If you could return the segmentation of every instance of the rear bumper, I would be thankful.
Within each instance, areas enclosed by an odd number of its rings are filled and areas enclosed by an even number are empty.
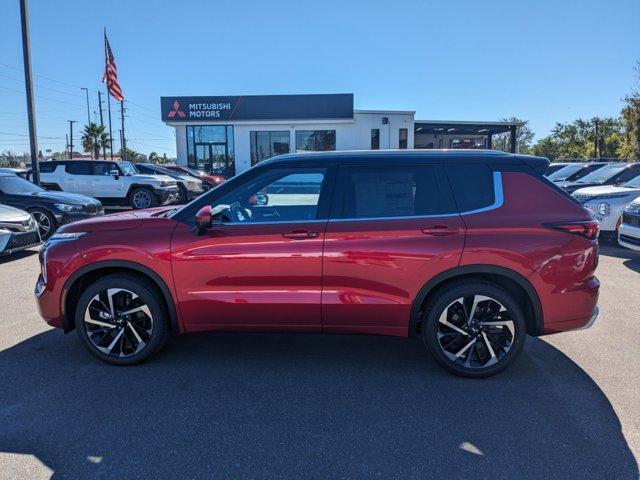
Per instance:
[[[554,294],[548,301],[553,302],[553,308],[556,312],[560,310],[566,312],[561,316],[556,314],[553,319],[545,316],[543,335],[590,328],[596,320],[599,313],[598,303],[600,283],[598,279],[594,276],[581,283],[575,285],[565,291]],[[545,304],[543,301],[543,309]]]

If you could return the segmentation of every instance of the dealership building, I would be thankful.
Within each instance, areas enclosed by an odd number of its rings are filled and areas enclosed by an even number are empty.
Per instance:
[[[241,173],[262,160],[281,154],[295,152],[345,150],[464,148],[491,148],[493,135],[510,132],[511,150],[515,152],[517,123],[498,122],[445,121],[415,120],[415,111],[378,110],[355,110],[353,94],[312,94],[308,95],[278,95],[161,97],[161,120],[167,125],[175,128],[178,164],[201,169],[217,168],[229,175]]]

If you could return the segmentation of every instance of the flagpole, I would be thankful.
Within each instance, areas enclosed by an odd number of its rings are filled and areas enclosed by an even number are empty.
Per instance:
[[[113,154],[113,144],[112,123],[111,112],[110,97],[111,97],[108,87],[107,89],[108,116],[109,126],[110,150],[110,158],[113,162],[114,157]],[[104,37],[105,59],[105,73],[107,68],[107,47],[106,26],[104,29]]]

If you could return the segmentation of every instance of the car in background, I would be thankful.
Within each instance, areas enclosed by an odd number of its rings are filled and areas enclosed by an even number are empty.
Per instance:
[[[636,163],[612,163],[594,171],[576,181],[558,185],[561,188],[568,193],[572,193],[579,189],[590,187],[609,185],[621,185],[631,180],[640,174],[640,162]]]
[[[547,176],[548,179],[560,186],[576,181],[592,172],[609,164],[609,162],[593,162],[589,163],[571,163]]]
[[[4,205],[0,205],[0,255],[5,255],[36,246],[42,243],[37,222],[29,213],[19,209]]]
[[[593,211],[595,218],[599,221],[601,234],[606,237],[617,238],[624,208],[640,194],[640,172],[637,177],[627,182],[620,186],[609,185],[583,188],[575,191],[572,196],[584,206]]]
[[[175,172],[179,172],[201,180],[205,186],[209,189],[214,188],[219,185],[225,182],[226,178],[221,174],[214,173],[212,174],[208,174],[198,170],[189,167],[183,166],[171,165],[164,167]]]
[[[178,185],[179,191],[179,198],[177,199],[177,203],[183,204],[199,196],[204,192],[203,181],[186,174],[181,174],[152,163],[137,163],[136,167],[141,173],[153,175],[164,175],[175,179]]]
[[[22,178],[10,173],[0,173],[0,204],[14,207],[29,212],[37,222],[42,240],[48,239],[58,227],[79,220],[104,215],[102,203],[97,200],[84,195],[62,192],[47,191]]]
[[[618,243],[622,246],[636,251],[640,251],[640,197],[639,197],[625,207],[622,217],[622,222],[619,229],[618,236]]]
[[[135,209],[143,209],[172,203],[178,198],[179,192],[176,180],[166,175],[153,175],[141,174],[131,162],[123,161],[118,162],[98,160],[66,160],[43,162],[40,166],[40,175],[41,185],[49,190],[56,190],[77,193],[100,199],[103,204],[129,206]]]
[[[548,177],[548,176],[564,167],[572,164],[568,162],[558,162],[556,163],[550,163],[545,172],[544,171],[544,176]]]

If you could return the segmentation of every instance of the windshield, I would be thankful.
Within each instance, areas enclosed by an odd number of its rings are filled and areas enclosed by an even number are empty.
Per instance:
[[[177,177],[176,173],[170,170],[163,167],[157,165],[153,165],[152,169],[156,171],[158,173],[164,174],[172,177],[173,178]]]
[[[579,183],[587,183],[602,184],[610,179],[627,168],[629,166],[626,164],[615,164],[611,165],[608,165],[597,170],[585,176],[577,181]]]
[[[631,180],[622,185],[625,187],[640,188],[640,171],[638,171],[638,176],[637,176]]]
[[[0,176],[0,191],[6,194],[13,195],[22,195],[40,192],[44,191],[43,189],[22,178],[15,176]]]
[[[193,176],[200,177],[201,177],[205,174],[204,173],[197,170],[193,169],[189,167],[182,167],[183,169]]]
[[[139,173],[135,166],[132,163],[124,161],[120,161],[122,162],[119,162],[119,166],[125,176],[138,174]]]
[[[583,164],[577,164],[573,165],[568,165],[550,174],[547,178],[552,181],[559,181],[566,180],[570,176],[583,168]]]

